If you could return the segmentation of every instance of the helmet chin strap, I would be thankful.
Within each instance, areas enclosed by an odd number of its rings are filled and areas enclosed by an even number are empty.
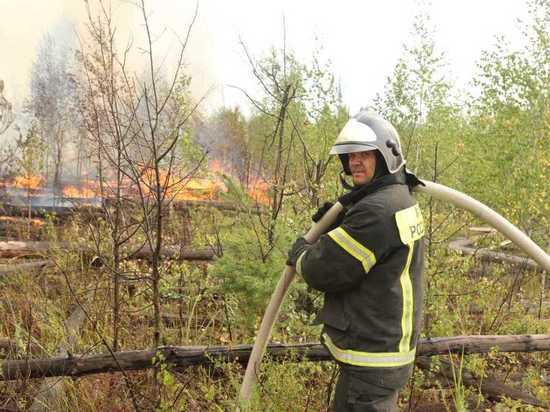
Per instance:
[[[349,184],[346,179],[346,172],[343,170],[342,169],[339,176],[341,184],[345,189],[349,190],[353,190],[356,186],[352,185]]]
[[[360,185],[353,184],[347,183],[349,182],[345,179],[347,175],[345,171],[341,171],[340,174],[339,178],[342,185],[346,190],[358,190],[363,187],[370,185],[378,178],[376,175],[368,182]]]
[[[372,184],[379,179],[385,176],[389,175],[389,173],[377,174],[376,173],[370,181],[360,185],[352,184],[348,183],[346,179],[347,174],[345,170],[341,171],[339,176],[341,184],[346,190],[357,190],[365,186],[368,186]]]

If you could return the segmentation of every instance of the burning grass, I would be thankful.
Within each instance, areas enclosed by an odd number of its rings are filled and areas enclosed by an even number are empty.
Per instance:
[[[11,216],[0,216],[0,226],[3,222],[5,224],[9,224],[18,225],[23,224],[27,225],[28,224],[34,227],[42,227],[46,224],[45,223],[44,219],[33,218],[29,219]]]
[[[61,203],[65,200],[93,200],[98,201],[102,198],[108,199],[114,197],[116,182],[112,179],[105,179],[101,185],[98,180],[85,177],[79,180],[73,180],[69,183],[61,183],[59,188],[48,186],[46,180],[41,176],[30,175],[26,176],[21,175],[11,178],[0,179],[0,187],[3,191],[9,203],[17,198],[19,203],[23,204],[38,198],[43,199],[48,198],[51,204]],[[224,183],[224,176],[233,176],[221,167],[219,162],[213,162],[209,171],[201,176],[181,176],[176,173],[169,173],[165,170],[160,170],[158,178],[161,190],[165,191],[165,198],[177,201],[215,201],[220,200],[221,194],[228,191]],[[245,191],[252,200],[262,205],[269,205],[269,183],[263,179],[256,177],[251,177],[245,185]],[[153,168],[143,168],[139,180],[139,190],[147,197],[155,196],[157,177]],[[126,176],[122,180],[120,185],[122,198],[137,199],[139,195],[138,186]],[[234,181],[238,181],[237,177],[232,177]]]

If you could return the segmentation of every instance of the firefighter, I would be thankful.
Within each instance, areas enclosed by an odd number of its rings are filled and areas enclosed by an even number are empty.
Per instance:
[[[336,225],[312,245],[303,238],[297,239],[289,252],[288,264],[293,265],[309,286],[324,293],[324,305],[317,317],[317,323],[323,323],[322,342],[339,365],[339,376],[332,405],[333,411],[394,411],[397,407],[398,392],[406,383],[412,372],[421,318],[424,225],[421,211],[410,190],[419,181],[406,170],[398,134],[389,122],[370,112],[362,111],[344,126],[329,154],[339,155],[345,174],[352,177],[351,190],[339,199],[345,208]],[[330,205],[324,205],[314,216],[314,220],[319,220]]]

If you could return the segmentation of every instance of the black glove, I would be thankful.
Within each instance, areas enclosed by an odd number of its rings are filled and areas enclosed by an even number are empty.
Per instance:
[[[288,252],[288,256],[286,264],[290,266],[295,266],[297,261],[301,254],[312,245],[306,241],[303,237],[299,237],[294,243]]]
[[[328,211],[335,203],[329,202],[325,202],[317,211],[312,217],[312,222],[318,222]],[[346,212],[345,207],[339,214],[334,222],[329,227],[325,233],[327,233],[341,225],[344,219]]]
[[[318,222],[328,211],[334,204],[335,203],[329,202],[325,202],[316,212],[311,218],[313,222]]]

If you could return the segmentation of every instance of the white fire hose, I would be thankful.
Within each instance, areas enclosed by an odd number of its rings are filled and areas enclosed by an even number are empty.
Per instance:
[[[550,256],[521,231],[506,219],[485,205],[469,196],[440,184],[427,181],[421,181],[425,186],[419,185],[415,187],[415,191],[427,194],[437,199],[447,201],[458,207],[469,211],[499,231],[539,264],[545,270],[550,272]],[[278,316],[282,302],[295,275],[295,268],[291,266],[286,266],[272,295],[258,332],[247,366],[239,397],[240,404],[245,410],[258,377],[262,358],[272,331],[273,326]],[[314,224],[304,237],[310,243],[314,243],[328,228],[336,219],[344,207],[337,201],[323,217],[320,221]]]

